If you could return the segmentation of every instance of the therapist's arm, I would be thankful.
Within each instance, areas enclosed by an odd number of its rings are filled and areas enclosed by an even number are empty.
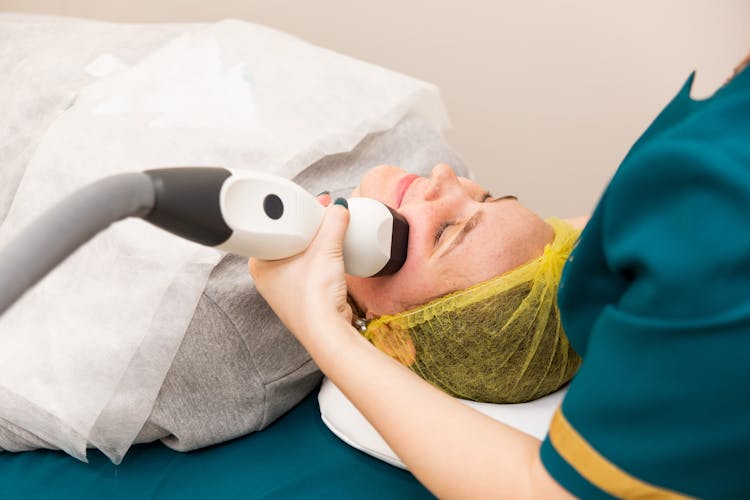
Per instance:
[[[303,255],[276,262],[251,261],[250,268],[258,288],[281,319],[307,349],[323,372],[334,382],[378,431],[415,476],[439,498],[479,498],[498,497],[521,498],[571,498],[548,474],[539,459],[539,440],[499,423],[459,402],[435,388],[371,345],[350,325],[351,311],[346,302],[346,292],[341,255],[341,243],[348,219],[346,209],[336,206],[327,208],[325,220],[314,242]]]

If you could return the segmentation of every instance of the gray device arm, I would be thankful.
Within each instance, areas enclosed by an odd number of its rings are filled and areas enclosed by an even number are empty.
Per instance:
[[[116,221],[132,216],[145,217],[151,212],[155,198],[154,186],[150,177],[143,173],[128,173],[105,178],[84,187],[61,201],[55,206],[45,212],[17,235],[0,251],[0,276],[2,280],[0,287],[0,316],[30,288],[84,243]]]

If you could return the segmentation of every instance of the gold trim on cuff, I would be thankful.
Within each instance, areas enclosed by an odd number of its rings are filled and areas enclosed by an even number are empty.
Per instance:
[[[620,498],[659,499],[682,499],[691,498],[674,491],[649,484],[629,474],[610,462],[592,447],[572,426],[567,420],[559,407],[553,417],[549,432],[549,436],[551,443],[561,457],[583,477],[598,488],[613,496]]]

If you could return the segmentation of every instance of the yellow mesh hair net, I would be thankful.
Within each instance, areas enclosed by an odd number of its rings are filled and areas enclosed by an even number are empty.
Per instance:
[[[376,346],[432,384],[454,396],[482,402],[513,403],[533,400],[555,391],[571,379],[581,363],[580,358],[571,347],[560,323],[556,297],[562,269],[581,232],[556,217],[545,221],[554,229],[554,241],[547,245],[540,257],[502,275],[460,291],[451,293],[409,311],[377,318],[370,322],[363,334]]]

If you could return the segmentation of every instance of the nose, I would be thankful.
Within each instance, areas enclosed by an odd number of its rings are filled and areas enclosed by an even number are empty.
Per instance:
[[[427,188],[424,195],[425,200],[429,201],[438,199],[446,193],[452,186],[458,186],[458,180],[455,173],[449,165],[445,164],[439,164],[432,169]]]

